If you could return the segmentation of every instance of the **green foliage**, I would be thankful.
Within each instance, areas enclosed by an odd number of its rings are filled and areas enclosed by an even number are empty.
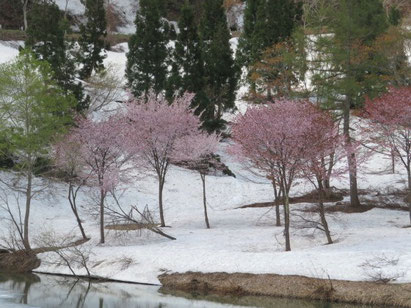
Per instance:
[[[6,136],[0,135],[0,169],[9,169],[13,167],[14,165],[14,158],[10,148],[10,144]]]
[[[166,62],[168,53],[166,44],[168,43],[168,24],[162,19],[164,12],[163,0],[140,0],[140,8],[135,21],[137,32],[130,38],[129,45],[130,50],[127,56],[126,76],[128,80],[128,84],[133,94],[137,97],[141,95],[146,95],[151,89],[158,94],[166,88],[167,66]]]
[[[194,107],[201,103],[198,101],[205,95],[198,94],[203,91],[205,83],[202,50],[202,45],[198,33],[197,25],[196,25],[193,7],[187,3],[182,8],[178,25],[180,32],[178,33],[173,54],[171,75],[168,81],[169,85],[167,98],[169,98],[176,94],[181,95],[186,91],[197,94],[193,102]]]
[[[32,49],[38,59],[45,60],[49,63],[53,71],[58,85],[64,90],[66,94],[73,94],[78,101],[77,108],[80,111],[86,108],[88,103],[87,98],[84,98],[82,84],[75,81],[76,70],[75,65],[75,59],[70,52],[71,47],[65,40],[65,33],[67,25],[64,21],[63,16],[57,5],[53,2],[49,0],[40,0],[33,3],[29,16],[27,33],[26,46]]]
[[[105,57],[101,53],[104,48],[104,39],[107,35],[104,2],[103,0],[85,0],[85,16],[87,19],[87,23],[80,26],[80,30],[81,36],[79,41],[80,47],[80,61],[83,65],[83,66],[80,72],[80,78],[85,79],[91,76],[93,70],[97,71],[104,68],[103,61]]]
[[[65,94],[59,88],[54,80],[54,75],[48,63],[37,59],[30,51],[24,49],[14,62],[0,65],[0,113],[1,117],[0,134],[0,150],[3,155],[12,154],[17,159],[19,168],[32,173],[34,164],[36,158],[47,155],[48,147],[52,141],[64,131],[72,121],[72,111],[75,105],[73,97]]]
[[[247,0],[244,12],[244,25],[243,32],[239,39],[238,51],[236,56],[236,60],[242,65],[249,66],[255,59],[255,55],[252,55],[253,45],[254,36],[257,19],[257,13],[258,9],[262,4],[264,0]]]
[[[378,39],[388,30],[388,25],[383,7],[379,0],[340,0],[336,7],[330,7],[327,13],[329,17],[333,16],[327,26],[334,35],[325,35],[318,37],[314,44],[316,51],[320,52],[318,60],[313,66],[313,84],[316,90],[316,96],[322,98],[325,108],[337,108],[344,103],[352,108],[361,106],[364,95],[373,96],[384,90],[386,78],[384,68],[387,64],[378,46]],[[329,69],[324,69],[325,64]]]
[[[197,107],[196,112],[201,115],[204,128],[209,131],[220,130],[225,126],[222,117],[223,112],[235,107],[234,103],[235,99],[237,84],[239,70],[235,64],[229,40],[231,37],[228,29],[226,16],[222,0],[209,0],[204,3],[203,16],[200,22],[199,31],[203,46],[202,45],[203,54],[205,83],[204,94],[207,98],[200,101]]]
[[[399,9],[393,6],[393,7],[390,8],[389,13],[388,19],[390,24],[394,26],[396,26],[400,25],[401,21],[401,13]]]
[[[244,31],[239,40],[239,44],[237,54],[237,61],[240,66],[249,67],[261,59],[262,54],[266,48],[270,47],[289,38],[292,34],[296,26],[296,23],[301,19],[302,13],[302,7],[301,2],[297,2],[290,0],[251,0],[246,2],[246,6],[244,14]],[[249,82],[251,80],[252,70],[250,68],[248,77]],[[254,92],[255,88],[255,84],[251,81],[252,91]]]

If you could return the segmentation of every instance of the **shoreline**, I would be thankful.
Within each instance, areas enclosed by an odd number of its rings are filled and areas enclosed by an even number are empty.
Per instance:
[[[35,274],[51,276],[67,277],[72,278],[77,278],[92,281],[90,282],[103,283],[107,282],[118,283],[130,284],[141,285],[157,287],[161,287],[163,285],[158,284],[133,281],[109,278],[97,276],[77,275],[58,273],[47,272],[39,271],[32,271],[31,273]]]
[[[173,273],[165,273],[157,276],[162,285],[156,284],[94,276],[88,276],[36,271],[32,271],[33,274],[77,278],[99,283],[120,283],[159,287],[159,292],[165,294],[179,294],[193,296],[211,297],[215,296],[236,298],[240,300],[249,298],[260,299],[266,303],[273,299],[320,301],[343,304],[364,305],[371,307],[396,307],[411,308],[411,283],[381,283],[366,281],[356,281],[314,278],[296,275],[236,273],[217,272],[209,273],[195,272]]]
[[[303,276],[291,275],[263,274],[225,273],[209,273],[187,272],[185,273],[179,273],[163,274],[158,277],[162,284],[161,290],[168,291],[180,291],[202,295],[214,294],[219,295],[246,296],[256,296],[308,300],[316,300],[340,303],[392,307],[396,307],[411,308],[411,283],[395,284],[387,284],[363,281],[352,281],[311,278]]]

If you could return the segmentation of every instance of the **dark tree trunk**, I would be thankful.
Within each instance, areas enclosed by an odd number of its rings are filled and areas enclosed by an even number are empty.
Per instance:
[[[165,227],[166,226],[165,223],[163,207],[163,196],[164,180],[163,178],[159,178],[159,205],[160,223],[161,223],[160,225],[161,227]]]
[[[393,150],[391,150],[391,158],[392,169],[391,171],[393,175],[395,172],[395,154]]]
[[[331,176],[334,165],[334,163],[335,153],[331,153],[333,154],[330,154],[330,159],[329,163],[327,167],[327,170],[324,181],[323,181],[324,183],[323,184],[325,189],[328,190],[331,188],[330,181]]]
[[[27,178],[26,197],[25,212],[24,223],[23,240],[23,244],[26,250],[30,250],[31,249],[30,245],[29,236],[29,226],[30,210],[31,206],[32,190],[32,174],[31,167],[29,171],[28,169]],[[29,160],[29,165],[31,165],[31,160]]]
[[[104,204],[106,193],[101,188],[100,193],[100,243],[103,244],[105,243],[105,239],[104,224]]]
[[[348,95],[344,103],[344,111],[343,109],[344,117],[343,130],[345,141],[345,145],[347,148],[347,157],[349,170],[350,192],[350,205],[353,207],[359,207],[361,206],[358,195],[357,174],[357,162],[355,153],[351,153],[351,147],[352,145],[350,133],[350,114],[351,100]]]
[[[290,230],[289,232],[290,226],[290,217],[289,196],[289,190],[284,180],[281,184],[282,187],[284,199],[284,226],[285,248],[286,251],[291,251],[290,236]]]
[[[202,173],[200,173],[201,178],[202,182],[203,190],[203,198],[204,214],[206,226],[209,230],[210,227],[207,210],[206,190],[206,175]]]
[[[322,185],[322,181],[317,181],[319,182],[318,195],[319,199],[318,208],[322,226],[323,226],[325,234],[326,234],[328,244],[332,244],[333,242],[330,232],[328,224],[326,218],[325,214],[324,201],[323,203],[324,197],[324,189]]]
[[[273,178],[272,183],[272,184],[274,192],[274,198],[276,214],[276,226],[281,226],[280,208],[280,203],[281,187],[280,189],[280,193],[278,193],[277,186],[275,181]]]

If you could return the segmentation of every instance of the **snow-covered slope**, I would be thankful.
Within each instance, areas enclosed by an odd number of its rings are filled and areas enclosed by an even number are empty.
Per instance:
[[[203,217],[201,180],[197,173],[173,166],[168,174],[164,192],[165,214],[166,223],[172,227],[163,229],[178,239],[173,241],[145,232],[107,231],[107,244],[98,245],[99,234],[98,221],[89,211],[96,208],[88,190],[81,191],[79,202],[86,232],[93,239],[85,245],[86,254],[90,257],[89,265],[92,274],[123,280],[151,283],[159,283],[157,276],[165,271],[179,272],[190,271],[211,272],[215,271],[261,273],[296,274],[317,277],[329,277],[335,279],[364,280],[369,278],[362,264],[377,257],[398,259],[398,263],[383,268],[387,275],[398,276],[400,282],[411,281],[411,229],[403,228],[408,222],[408,215],[405,211],[376,209],[363,213],[347,214],[337,213],[329,216],[330,228],[336,243],[332,245],[325,245],[325,236],[310,229],[299,229],[299,215],[310,215],[302,211],[308,204],[292,205],[291,252],[283,252],[283,228],[275,226],[275,212],[268,208],[237,209],[241,205],[272,200],[272,189],[265,179],[252,176],[226,152],[227,144],[222,143],[219,152],[223,160],[238,177],[207,177],[207,195],[211,230],[206,230]],[[67,188],[64,183],[53,183],[52,193],[33,200],[30,229],[33,242],[43,234],[56,234],[60,239],[80,235],[66,198]],[[359,180],[360,188],[381,191],[405,188],[405,176],[399,165],[395,175],[384,172],[390,162],[375,155],[368,161],[367,168],[362,169]],[[135,205],[141,208],[147,206],[157,215],[157,181],[153,176],[139,177],[130,189],[126,191],[121,199],[123,206]],[[41,255],[43,262],[38,271],[57,273],[70,273],[66,267],[54,265],[55,258],[53,254]],[[108,52],[106,62],[117,64],[119,76],[124,73],[125,53]],[[13,58],[18,53],[15,48],[0,43],[0,62]],[[5,219],[7,215],[1,210],[0,235],[7,235],[9,226]],[[309,191],[311,186],[302,182],[291,191],[295,195]],[[340,188],[348,188],[346,178],[331,184]],[[8,194],[10,205],[16,202],[12,194]],[[0,173],[2,179],[11,177],[11,173]],[[84,269],[75,267],[76,273],[85,274]]]
[[[19,42],[7,41],[0,41],[0,63],[4,63],[9,61],[15,58],[18,54],[18,50]]]

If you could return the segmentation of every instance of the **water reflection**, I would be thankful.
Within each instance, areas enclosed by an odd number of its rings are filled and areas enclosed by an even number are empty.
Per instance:
[[[0,273],[0,307],[15,308],[19,307],[66,308],[140,308],[183,308],[188,307],[201,308],[246,307],[303,308],[356,308],[360,306],[280,299],[276,299],[265,297],[236,297],[211,295],[207,296],[194,296],[190,294],[160,290],[158,287],[119,283],[101,283],[84,280],[58,276],[42,275],[8,275]]]

